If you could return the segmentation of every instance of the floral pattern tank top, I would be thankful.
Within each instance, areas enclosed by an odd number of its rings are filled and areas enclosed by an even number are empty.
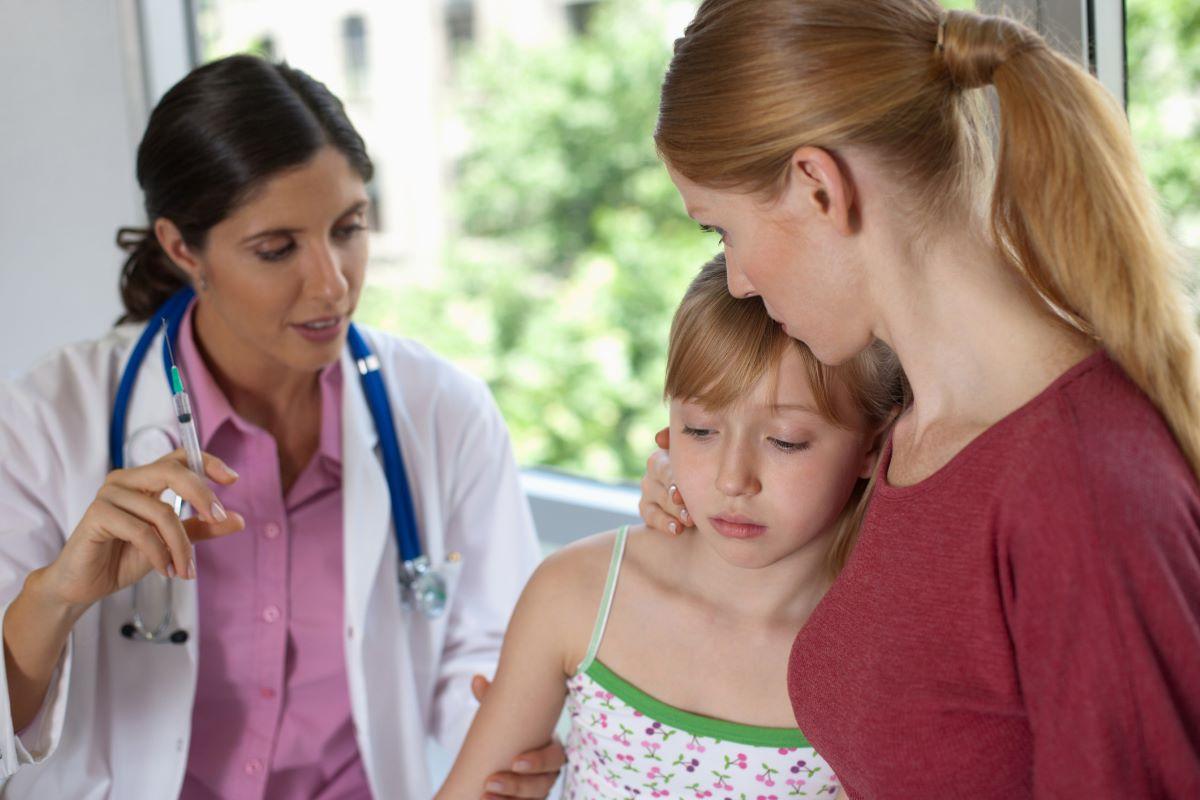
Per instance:
[[[831,769],[797,729],[749,726],[698,715],[661,703],[612,673],[596,656],[611,607],[628,529],[623,527],[618,533],[602,602],[587,655],[568,684],[567,708],[570,724],[566,740],[568,763],[562,798],[566,800],[637,800],[648,799],[777,800],[800,797],[832,799],[840,787]]]

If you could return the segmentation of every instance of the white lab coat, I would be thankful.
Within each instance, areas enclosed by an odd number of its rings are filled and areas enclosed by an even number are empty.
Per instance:
[[[476,707],[468,685],[474,672],[492,673],[510,612],[539,555],[531,518],[519,481],[504,423],[484,383],[467,376],[413,342],[363,330],[383,368],[425,551],[436,565],[457,550],[463,559],[451,574],[448,612],[434,622],[398,603],[398,555],[376,435],[353,359],[343,356],[343,420],[345,660],[359,748],[375,798],[424,800],[433,794],[425,754],[430,736],[452,751],[460,745]],[[131,615],[131,588],[95,604],[76,624],[36,724],[21,737],[15,736],[3,660],[0,675],[0,796],[15,798],[166,798],[178,796],[185,773],[196,679],[198,636],[181,645],[134,642],[119,633]],[[119,377],[142,326],[126,325],[98,341],[69,347],[50,356],[19,382],[0,388],[0,616],[5,613],[29,572],[53,561],[109,472],[107,440],[111,407]],[[161,342],[156,342],[141,365],[129,411],[125,459],[130,466],[155,460],[178,441],[160,354]],[[174,581],[174,605],[179,626],[196,631],[197,596],[194,582]]]

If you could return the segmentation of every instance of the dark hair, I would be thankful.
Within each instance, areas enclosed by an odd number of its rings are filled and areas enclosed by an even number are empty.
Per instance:
[[[371,179],[374,170],[362,139],[348,119],[341,101],[323,84],[296,68],[247,55],[237,55],[214,61],[192,71],[168,91],[153,110],[137,153],[137,177],[151,229],[121,228],[116,243],[129,254],[121,272],[120,289],[125,311],[119,322],[146,320],[172,294],[187,284],[187,278],[169,259],[152,232],[154,220],[165,217],[175,224],[189,247],[202,250],[208,231],[227,216],[265,180],[280,171],[306,163],[326,144],[337,148],[366,182]]]

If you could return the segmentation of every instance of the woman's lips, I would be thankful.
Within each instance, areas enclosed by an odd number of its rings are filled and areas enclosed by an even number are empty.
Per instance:
[[[306,339],[313,342],[323,343],[335,340],[343,331],[346,317],[336,316],[312,320],[302,323],[292,324],[290,327]]]
[[[710,521],[716,531],[724,537],[735,539],[750,539],[760,536],[766,532],[767,527],[739,517],[717,517],[710,517]]]

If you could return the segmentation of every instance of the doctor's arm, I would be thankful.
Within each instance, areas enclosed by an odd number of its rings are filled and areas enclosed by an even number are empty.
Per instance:
[[[536,572],[523,593],[509,625],[495,679],[485,695],[454,766],[435,800],[475,800],[486,790],[489,798],[508,790],[493,783],[496,771],[506,769],[519,754],[541,745],[550,738],[561,711],[566,692],[567,667],[562,643],[568,639],[563,600],[570,585],[555,568],[553,557]]]
[[[29,564],[21,588],[5,611],[3,621],[4,671],[13,729],[20,731],[31,723],[42,706],[73,627],[86,610],[99,599],[131,585],[153,569],[164,575],[194,577],[191,542],[240,530],[244,523],[238,515],[221,512],[225,519],[217,520],[214,494],[205,481],[188,470],[181,451],[146,466],[111,472],[58,554],[42,554],[42,564]],[[6,529],[22,516],[35,527],[45,524],[50,515],[45,508],[39,512],[28,491],[20,491],[10,463],[6,468]],[[29,543],[18,540],[29,535],[26,529],[8,529],[0,548],[15,581],[17,553],[33,554]],[[169,487],[202,512],[199,518],[181,523],[169,506],[157,499]],[[237,477],[215,458],[205,459],[210,478],[221,483],[232,483]]]

